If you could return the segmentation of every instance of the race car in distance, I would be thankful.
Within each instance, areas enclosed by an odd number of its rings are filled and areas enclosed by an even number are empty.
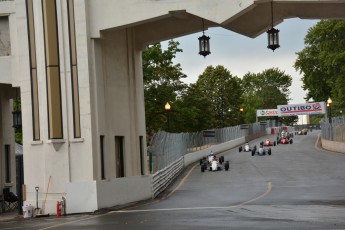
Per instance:
[[[224,162],[224,156],[221,156],[218,160],[217,157],[212,153],[207,157],[203,157],[200,161],[201,168],[201,172],[207,171],[218,171],[223,170],[223,167],[227,172],[229,169],[229,161]]]
[[[259,149],[256,151],[257,150],[252,150],[252,155],[253,157],[256,153],[258,156],[263,156],[267,154],[270,155],[272,154],[271,149],[272,148],[264,148],[263,145],[260,145]]]
[[[241,145],[239,148],[239,152],[242,152],[242,150],[245,152],[251,152],[253,148],[254,149],[256,150],[256,145],[254,145],[251,149],[248,142],[244,145],[244,149]]]
[[[283,131],[279,134],[278,133],[277,140],[277,144],[292,144],[293,142],[292,136],[294,135],[287,132]]]
[[[308,129],[303,129],[301,130],[300,130],[296,133],[299,135],[307,135]]]
[[[269,140],[271,139],[266,139],[266,140],[260,143],[262,145],[267,147],[268,146],[276,146],[276,141],[273,141],[273,143]]]

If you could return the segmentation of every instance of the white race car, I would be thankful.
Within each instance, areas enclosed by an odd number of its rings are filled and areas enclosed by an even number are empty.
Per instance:
[[[271,149],[272,148],[264,148],[263,145],[260,145],[259,149],[257,150],[259,151],[253,150],[252,151],[252,155],[253,157],[256,153],[258,156],[263,156],[267,154],[270,155],[272,154]]]
[[[245,152],[251,152],[252,150],[256,150],[256,146],[255,144],[252,148],[250,147],[248,142],[243,146],[245,147],[240,146],[239,148],[239,152],[241,152],[243,150]]]
[[[218,171],[223,170],[223,167],[227,172],[229,169],[229,161],[224,162],[224,157],[225,156],[221,156],[218,160],[217,157],[212,153],[207,156],[209,157],[204,157],[201,159],[200,160],[201,172],[208,171]],[[223,164],[224,163],[224,166]]]

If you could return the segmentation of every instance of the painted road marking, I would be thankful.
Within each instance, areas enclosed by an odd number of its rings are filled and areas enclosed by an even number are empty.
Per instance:
[[[161,209],[157,209],[137,210],[125,210],[113,211],[110,213],[125,213],[144,212],[171,211],[191,210],[196,210],[215,209],[224,209],[239,208],[250,203],[252,203],[264,197],[270,193],[272,189],[272,184],[273,183],[269,182],[267,184],[267,189],[264,193],[259,196],[249,200],[236,205],[227,206],[221,207],[195,207],[179,208]]]
[[[75,223],[100,217],[108,215],[114,213],[126,213],[143,212],[147,212],[168,211],[172,211],[191,210],[220,209],[224,209],[239,208],[245,205],[256,201],[264,197],[269,194],[272,189],[272,183],[269,181],[267,184],[267,189],[264,193],[259,196],[249,200],[236,205],[227,206],[223,207],[196,207],[182,208],[160,209],[137,210],[126,210],[126,209],[118,211],[113,211],[100,215],[94,216],[73,221],[59,224],[44,228],[39,229],[44,230],[51,229],[59,227],[66,225]],[[174,192],[180,189],[188,178],[197,165],[196,163],[181,181],[176,188],[167,195],[167,197],[171,196]],[[136,207],[143,206],[143,205],[140,205]],[[149,204],[144,204],[144,205],[148,205]],[[148,203],[151,204],[153,203]]]

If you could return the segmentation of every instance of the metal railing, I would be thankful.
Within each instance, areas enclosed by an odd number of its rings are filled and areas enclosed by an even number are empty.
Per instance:
[[[152,197],[154,198],[160,193],[166,189],[170,184],[182,171],[184,164],[183,157],[182,157],[177,160],[165,168],[160,170],[153,175],[152,178]]]
[[[333,117],[330,123],[328,120],[324,120],[320,122],[320,126],[322,131],[322,138],[325,139],[333,141],[341,142],[345,142],[345,116],[341,116],[343,117]]]
[[[267,121],[265,125],[259,122],[251,124],[245,126],[246,129],[243,129],[243,125],[209,130],[200,132],[188,133],[169,133],[162,131],[158,132],[153,136],[149,147],[150,168],[150,173],[156,172],[166,167],[187,153],[196,151],[210,147],[212,145],[223,143],[229,141],[245,136],[252,135],[264,130],[268,127],[272,127],[275,123],[271,121]]]

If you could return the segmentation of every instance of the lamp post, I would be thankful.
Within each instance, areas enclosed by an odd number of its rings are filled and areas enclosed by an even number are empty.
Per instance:
[[[330,134],[330,138],[331,142],[333,140],[332,125],[331,111],[331,107],[332,101],[330,97],[329,97],[327,101],[328,113],[329,124]]]
[[[240,107],[240,123],[243,123],[243,111],[244,111],[243,107]]]
[[[332,101],[330,97],[329,97],[327,101],[327,105],[329,112],[328,110],[329,123],[331,124],[332,123],[331,112],[331,107]]]
[[[170,129],[170,113],[171,107],[168,101],[165,105],[165,109],[167,112],[167,130],[169,133]]]

